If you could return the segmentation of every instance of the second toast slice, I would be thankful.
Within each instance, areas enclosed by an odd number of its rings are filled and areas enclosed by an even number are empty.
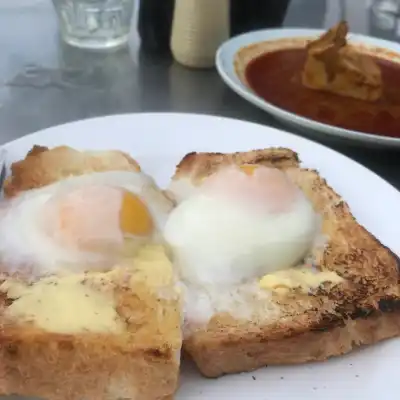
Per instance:
[[[323,284],[308,288],[289,284],[283,279],[269,279],[267,289],[268,299],[254,301],[254,310],[261,310],[246,318],[216,309],[213,316],[204,324],[193,323],[197,316],[187,313],[184,350],[189,353],[203,374],[208,377],[217,377],[224,374],[248,371],[270,364],[289,364],[320,360],[350,352],[354,347],[371,344],[400,334],[399,258],[356,221],[346,203],[315,170],[301,168],[297,154],[288,149],[273,148],[242,153],[227,154],[207,153],[189,153],[178,165],[171,186],[172,195],[179,204],[181,187],[187,180],[195,185],[222,167],[228,165],[257,164],[280,169],[302,190],[322,219],[322,232],[328,240],[323,247],[313,249],[312,256],[318,271],[336,274],[339,278],[335,284]],[[263,300],[269,304],[261,304]]]

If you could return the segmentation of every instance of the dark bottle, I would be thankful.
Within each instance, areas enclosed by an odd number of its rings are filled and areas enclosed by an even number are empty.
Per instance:
[[[289,5],[292,0],[231,0],[230,5],[230,24],[231,36],[254,30],[281,26],[284,20]],[[165,53],[170,52],[170,40],[175,0],[140,0],[139,13],[138,29],[141,39],[141,45],[143,50],[147,52]]]
[[[141,38],[141,46],[144,51],[160,53],[166,53],[170,51],[170,38],[175,0],[140,0],[139,8],[138,31]]]
[[[275,27],[280,27],[283,23],[291,0],[231,0],[231,36],[233,36],[250,31]]]

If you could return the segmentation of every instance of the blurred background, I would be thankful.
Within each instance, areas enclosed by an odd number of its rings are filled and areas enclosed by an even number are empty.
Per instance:
[[[285,25],[290,26],[319,27],[323,26],[328,27],[332,25],[340,19],[348,19],[352,31],[371,35],[398,41],[400,37],[400,4],[399,0],[292,0],[285,19]],[[307,16],[301,11],[307,8]]]
[[[269,124],[273,123],[268,115],[234,95],[223,83],[215,71],[211,70],[193,72],[173,62],[172,58],[156,53],[150,54],[144,51],[138,33],[140,1],[135,0],[131,31],[129,35],[129,46],[116,52],[97,54],[68,46],[60,40],[58,23],[52,0],[0,0],[0,87],[0,141],[5,142],[16,137],[50,126],[74,120],[101,115],[130,112],[151,111],[180,111],[215,114]],[[283,8],[282,20],[284,26],[326,28],[331,26],[341,19],[347,19],[352,31],[397,41],[400,40],[400,23],[399,0],[290,0],[287,7]],[[236,4],[254,4],[265,9],[265,25],[259,26],[259,21],[249,25],[248,30],[275,25],[268,18],[272,11],[283,0],[237,0]],[[166,9],[170,0],[141,0],[158,5],[159,10]],[[144,17],[145,30],[152,24]]]
[[[203,113],[241,119],[285,129],[268,114],[245,101],[231,91],[222,81],[214,69],[196,70],[183,67],[162,51],[148,51],[154,43],[154,29],[168,31],[168,26],[159,23],[158,18],[171,18],[171,4],[176,0],[140,0],[132,0],[134,8],[128,46],[112,52],[96,53],[68,46],[60,39],[58,22],[53,3],[67,2],[67,0],[0,0],[0,144],[38,130],[68,122],[97,116],[136,112],[184,112]],[[236,16],[241,22],[237,24],[237,32],[274,26],[294,27],[329,28],[342,19],[348,20],[351,31],[396,41],[400,41],[400,0],[232,0],[236,5]],[[323,142],[328,145],[366,165],[400,188],[399,167],[387,168],[383,165],[381,153],[366,152],[363,148],[351,148],[351,144],[338,144]],[[398,165],[396,153],[391,159],[392,165]],[[168,47],[170,37],[166,34],[164,40]],[[148,38],[141,42],[140,36]],[[246,12],[252,13],[254,20]]]

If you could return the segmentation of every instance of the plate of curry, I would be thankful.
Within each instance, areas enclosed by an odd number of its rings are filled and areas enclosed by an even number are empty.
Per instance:
[[[327,31],[304,29],[275,29],[252,32],[232,38],[221,46],[216,55],[216,61],[218,72],[226,83],[241,96],[268,112],[287,124],[320,137],[327,134],[367,144],[400,147],[400,44],[361,35],[349,34],[347,22],[342,22]]]

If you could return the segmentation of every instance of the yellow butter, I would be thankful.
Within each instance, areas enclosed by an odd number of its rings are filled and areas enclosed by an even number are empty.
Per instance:
[[[163,246],[159,245],[146,245],[139,250],[136,256],[131,259],[125,259],[124,263],[107,272],[103,272],[47,277],[29,285],[20,281],[9,279],[0,284],[0,292],[6,293],[7,297],[13,300],[12,304],[5,309],[5,315],[20,321],[30,322],[47,331],[72,334],[85,331],[117,333],[125,330],[125,324],[119,316],[116,310],[117,306],[113,286],[129,286],[134,289],[139,282],[150,289],[155,289],[172,285],[174,280],[172,265],[165,253]]]
[[[166,255],[165,250],[162,245],[148,245],[141,248],[135,261],[135,272],[132,276],[131,281],[132,286],[136,281],[143,281],[153,288],[158,288],[165,287],[173,283],[173,270],[171,262]]]
[[[41,328],[52,332],[67,333],[75,333],[84,331],[99,332],[119,332],[124,330],[124,324],[120,319],[115,309],[116,305],[113,293],[102,292],[91,287],[83,282],[84,274],[74,275],[44,278],[30,285],[11,280],[5,281],[0,287],[1,291],[7,293],[8,298],[13,299],[13,303],[7,308],[5,314],[9,316],[26,322],[30,321]]]
[[[306,292],[307,292],[311,289],[315,289],[326,282],[330,282],[334,284],[340,283],[343,279],[333,271],[314,271],[309,268],[293,268],[266,275],[260,279],[259,284],[262,289],[278,291],[278,292],[283,293],[288,290],[298,288]]]

